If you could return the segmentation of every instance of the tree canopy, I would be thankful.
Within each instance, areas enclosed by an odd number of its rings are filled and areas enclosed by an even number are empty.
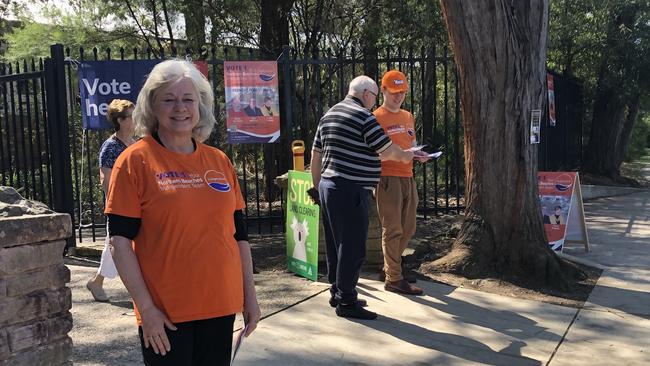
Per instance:
[[[160,49],[189,48],[196,53],[203,47],[235,46],[257,48],[267,57],[279,54],[282,45],[288,44],[300,55],[352,53],[352,49],[368,58],[379,57],[378,50],[393,46],[416,49],[447,45],[448,41],[439,2],[427,0],[409,0],[398,2],[383,0],[145,0],[69,0],[65,11],[54,6],[57,2],[49,0],[34,0],[43,10],[40,19],[27,12],[26,2],[1,0],[0,15],[5,20],[8,13],[18,14],[21,23],[3,34],[6,49],[0,56],[4,62],[47,56],[50,43],[61,43],[75,51],[80,47],[104,49],[151,49],[154,54]],[[584,89],[584,126],[585,156],[583,169],[602,175],[617,176],[619,163],[625,158],[644,150],[641,145],[629,150],[628,145],[642,143],[647,130],[636,124],[649,110],[650,71],[650,0],[550,0],[547,63],[549,69],[580,80]],[[603,142],[613,136],[616,146],[603,150]],[[367,73],[373,74],[377,71],[370,68]]]

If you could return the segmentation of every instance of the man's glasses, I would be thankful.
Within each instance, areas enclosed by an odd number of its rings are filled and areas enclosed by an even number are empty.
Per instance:
[[[379,94],[375,93],[368,89],[365,89],[366,91],[370,93],[376,98],[378,95]]]

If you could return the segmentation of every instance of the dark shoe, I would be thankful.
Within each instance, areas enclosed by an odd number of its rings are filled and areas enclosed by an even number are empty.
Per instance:
[[[416,276],[410,273],[403,273],[403,278],[407,280],[407,282],[412,283],[416,283],[417,281]],[[384,271],[383,268],[380,272],[379,277],[378,276],[380,282],[385,282],[386,278],[386,276]]]
[[[372,320],[377,318],[377,314],[373,312],[367,310],[360,306],[358,302],[350,305],[339,304],[336,308],[336,313],[339,317],[360,319],[367,320]]]
[[[392,282],[385,282],[384,288],[388,291],[398,293],[410,295],[420,295],[424,292],[422,289],[416,286],[409,284],[406,280],[402,279],[403,280]]]
[[[334,308],[338,306],[339,302],[334,296],[331,296],[329,300],[329,302],[330,306]],[[357,299],[356,303],[360,305],[362,307],[366,307],[367,305],[367,301],[363,299]]]

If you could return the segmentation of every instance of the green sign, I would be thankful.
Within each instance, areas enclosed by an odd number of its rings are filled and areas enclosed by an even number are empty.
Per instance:
[[[313,186],[311,175],[310,173],[290,170],[288,176],[288,187],[286,231],[288,266],[289,270],[302,276],[315,281],[317,280],[318,253],[319,207],[311,199],[306,191]]]

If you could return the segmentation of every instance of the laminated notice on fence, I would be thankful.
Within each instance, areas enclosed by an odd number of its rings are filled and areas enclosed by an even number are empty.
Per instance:
[[[79,63],[78,71],[81,102],[82,125],[84,129],[98,130],[114,127],[106,118],[108,106],[113,99],[124,99],[135,103],[146,78],[155,65],[164,60],[154,59],[156,60],[118,60],[96,61],[83,61]],[[207,63],[203,61],[193,62],[201,72],[207,77]]]
[[[224,66],[224,79],[227,121],[227,134],[229,143],[273,143],[279,141],[280,133],[280,124],[277,67],[277,61],[225,61]]]
[[[530,144],[536,144],[540,143],[541,120],[541,110],[531,110],[530,133]]]
[[[550,248],[556,251],[562,251],[566,243],[580,243],[585,245],[585,251],[589,251],[589,246],[582,199],[579,177],[577,172],[538,172],[538,180],[539,196],[544,226]]]
[[[288,174],[287,209],[286,222],[287,261],[289,270],[313,281],[317,280],[319,225],[320,208],[311,199],[307,192],[313,185],[311,173],[290,170]]]

